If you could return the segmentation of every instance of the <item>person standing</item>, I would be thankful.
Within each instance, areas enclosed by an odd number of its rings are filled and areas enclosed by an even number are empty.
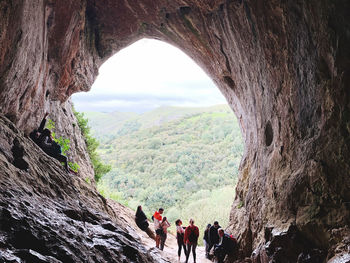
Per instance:
[[[181,253],[182,248],[183,248],[185,256],[186,256],[186,247],[184,241],[184,233],[185,231],[183,226],[182,228],[182,221],[179,219],[175,221],[176,227],[176,229],[177,235],[176,235],[178,247],[178,261],[180,261]]]
[[[160,250],[163,250],[164,248],[165,242],[167,238],[167,228],[170,227],[170,223],[168,221],[166,217],[164,217],[160,225],[163,232],[162,234],[161,232],[160,239]]]
[[[206,258],[209,258],[209,232],[211,225],[212,224],[208,224],[204,232],[203,240],[205,247]]]
[[[154,227],[156,235],[156,239],[155,237],[156,243],[156,247],[159,248],[160,241],[162,232],[163,232],[161,226],[162,219],[162,215],[164,211],[164,209],[160,207],[158,211],[155,211],[154,215],[152,216],[154,223]]]
[[[219,243],[219,238],[220,240],[218,233],[218,229],[221,228],[221,227],[218,222],[219,221],[215,221],[213,225],[214,226],[211,226],[208,234],[209,240],[209,246],[208,251],[210,254],[210,251],[214,245]]]
[[[188,228],[186,226],[184,237],[184,242],[186,245],[186,261],[184,262],[188,263],[188,261],[191,250],[192,248],[194,263],[196,263],[196,253],[195,251],[197,246],[199,234],[199,230],[197,226],[194,225],[194,220],[192,219],[190,219]]]

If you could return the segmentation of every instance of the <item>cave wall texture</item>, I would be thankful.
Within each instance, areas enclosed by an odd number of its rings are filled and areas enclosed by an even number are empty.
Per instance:
[[[239,237],[239,258],[251,257],[254,262],[266,262],[273,258],[279,262],[299,262],[308,257],[320,262],[349,257],[350,236],[349,232],[350,206],[350,2],[346,0],[265,0],[165,0],[161,1],[95,0],[15,0],[0,2],[0,111],[26,133],[36,126],[45,111],[51,112],[54,120],[62,119],[73,120],[63,116],[60,109],[71,94],[81,91],[88,91],[97,75],[99,66],[107,59],[121,49],[144,37],[159,39],[178,47],[196,61],[214,81],[239,119],[245,143],[245,150],[241,165],[235,200],[231,210],[229,230]],[[290,261],[278,261],[281,257]]]

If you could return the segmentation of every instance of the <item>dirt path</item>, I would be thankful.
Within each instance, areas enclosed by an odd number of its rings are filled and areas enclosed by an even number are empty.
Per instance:
[[[171,262],[179,262],[178,260],[177,251],[178,248],[176,238],[174,235],[168,233],[167,239],[165,245],[164,251],[159,250],[162,256]],[[141,239],[141,242],[149,249],[156,250],[155,245],[155,241],[148,237],[148,236],[145,232],[141,231],[137,231],[138,234]],[[197,259],[197,263],[210,263],[213,262],[205,258],[205,252],[204,247],[197,247],[196,252]],[[185,256],[183,251],[182,250],[180,262],[186,262],[185,261]],[[189,259],[189,263],[193,263],[193,259],[192,252]]]
[[[108,200],[108,203],[118,215],[118,216],[124,223],[124,224],[132,236],[137,236],[147,249],[154,253],[161,255],[163,259],[167,260],[169,262],[178,262],[177,249],[177,243],[176,238],[173,234],[168,233],[167,239],[165,245],[164,251],[160,251],[159,249],[155,248],[155,241],[148,236],[145,232],[140,230],[136,225],[134,221],[134,211],[112,200]],[[213,262],[205,258],[205,252],[204,247],[197,247],[196,252],[197,258],[196,263],[210,263]],[[185,262],[185,256],[182,250],[180,262],[182,263]],[[192,252],[189,259],[189,263],[193,263],[193,258]],[[152,222],[149,227],[154,231]]]

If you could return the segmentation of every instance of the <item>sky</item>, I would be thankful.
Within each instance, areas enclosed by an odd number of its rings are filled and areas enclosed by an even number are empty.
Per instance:
[[[99,74],[90,91],[73,94],[72,99],[76,110],[83,112],[87,111],[110,112],[118,111],[125,112],[135,112],[142,113],[156,108],[162,106],[200,107],[227,103],[220,91],[202,69],[189,57],[179,49],[166,43],[156,40],[142,39],[125,48],[117,53],[105,62],[99,69]]]

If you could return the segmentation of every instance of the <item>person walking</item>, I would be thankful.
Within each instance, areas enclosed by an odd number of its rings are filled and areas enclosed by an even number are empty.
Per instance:
[[[218,222],[219,221],[215,221],[213,225],[210,227],[208,235],[209,239],[209,245],[208,252],[210,253],[211,250],[214,245],[219,243],[219,240],[218,229],[221,228],[221,227]]]
[[[160,225],[163,231],[163,233],[161,233],[160,238],[160,250],[163,250],[164,248],[165,242],[167,238],[167,228],[170,227],[170,223],[168,221],[166,217],[163,217],[163,219]]]
[[[181,253],[182,248],[183,248],[185,256],[186,256],[186,247],[184,241],[184,233],[185,231],[183,226],[182,228],[182,221],[179,219],[175,221],[176,227],[176,231],[177,235],[176,235],[178,247],[178,261],[180,261]]]
[[[154,222],[154,227],[156,235],[155,242],[156,240],[156,247],[159,248],[160,241],[161,237],[161,235],[163,231],[160,224],[161,224],[162,220],[162,215],[164,211],[164,209],[163,208],[159,208],[157,212],[156,210],[155,212],[152,217],[152,218]]]
[[[194,220],[192,219],[190,219],[188,228],[186,226],[184,237],[184,242],[186,245],[186,261],[184,262],[188,263],[188,261],[190,254],[192,248],[193,260],[194,258],[194,263],[196,263],[196,249],[198,241],[199,234],[199,230],[197,226],[194,225]]]
[[[209,258],[209,232],[211,225],[212,224],[208,224],[204,232],[203,240],[205,248],[206,258],[210,259]]]

